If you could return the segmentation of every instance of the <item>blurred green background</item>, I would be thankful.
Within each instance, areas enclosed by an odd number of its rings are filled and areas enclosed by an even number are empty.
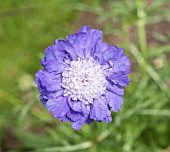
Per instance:
[[[66,0],[4,0],[0,0],[0,152],[18,152],[22,151],[47,152],[64,152],[68,151],[101,152],[170,152],[170,42],[170,0]],[[62,123],[51,115],[39,101],[39,94],[34,84],[35,72],[41,68],[40,60],[44,54],[43,50],[48,46],[52,44],[55,39],[64,39],[66,35],[77,32],[83,25],[88,25],[93,28],[98,28],[104,32],[104,40],[125,49],[125,53],[131,58],[131,69],[132,71],[130,75],[131,83],[125,90],[124,103],[121,111],[112,114],[113,120],[111,124],[99,123],[93,123],[90,125],[84,125],[81,131],[74,131],[68,123]]]

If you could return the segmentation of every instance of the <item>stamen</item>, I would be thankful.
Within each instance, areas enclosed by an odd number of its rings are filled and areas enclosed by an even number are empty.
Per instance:
[[[62,87],[65,88],[63,95],[66,96],[70,95],[73,101],[74,100],[79,100],[85,102],[86,104],[91,103],[93,103],[93,99],[98,97],[105,93],[106,89],[107,80],[105,79],[106,77],[102,69],[102,67],[100,64],[96,63],[92,57],[88,58],[90,59],[84,59],[84,60],[80,58],[79,57],[77,61],[73,61],[70,63],[70,67],[67,67],[65,68],[63,73],[62,74],[63,78],[62,79]]]

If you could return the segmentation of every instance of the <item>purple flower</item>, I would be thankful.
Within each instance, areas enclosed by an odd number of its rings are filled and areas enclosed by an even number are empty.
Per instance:
[[[45,56],[41,62],[45,70],[39,70],[36,74],[36,83],[39,89],[41,102],[45,105],[48,110],[51,111],[54,116],[64,122],[71,122],[74,129],[77,130],[81,129],[83,124],[89,124],[95,120],[98,121],[104,121],[108,123],[112,121],[111,113],[110,108],[115,112],[121,109],[121,106],[123,102],[122,96],[124,95],[124,87],[127,86],[130,81],[128,77],[128,73],[130,73],[130,61],[128,57],[124,55],[123,49],[102,42],[102,37],[103,33],[96,29],[92,29],[89,27],[85,26],[80,29],[78,33],[67,36],[65,41],[63,40],[55,40],[54,45],[48,47],[45,51]]]

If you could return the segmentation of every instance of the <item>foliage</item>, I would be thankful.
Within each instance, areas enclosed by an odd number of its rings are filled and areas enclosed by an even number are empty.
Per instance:
[[[109,0],[105,1],[99,0],[89,1],[49,0],[48,2],[38,1],[12,1],[3,1],[0,7],[0,33],[1,37],[0,46],[1,59],[0,60],[0,125],[0,151],[8,151],[12,152],[23,151],[46,152],[86,151],[93,152],[101,151],[110,152],[114,151],[117,152],[162,152],[169,147],[170,134],[170,96],[169,92],[170,84],[170,73],[168,53],[170,52],[170,33],[163,35],[158,31],[152,30],[152,27],[156,26],[163,22],[166,24],[170,21],[169,11],[167,5],[169,0],[157,0],[149,4],[147,0]],[[101,123],[94,123],[90,125],[84,125],[81,131],[75,131],[71,128],[70,124],[62,123],[58,120],[53,118],[52,116],[39,101],[39,95],[34,83],[34,73],[40,66],[39,61],[43,52],[42,50],[47,46],[55,39],[63,37],[71,33],[70,28],[75,29],[73,26],[79,18],[79,13],[88,13],[97,14],[97,24],[106,23],[103,27],[104,35],[112,33],[114,38],[119,38],[119,44],[131,58],[132,72],[130,75],[131,82],[129,87],[125,91],[124,104],[121,111],[117,113],[112,113],[113,118],[113,122],[109,124]],[[152,37],[151,41],[148,39],[150,33]]]

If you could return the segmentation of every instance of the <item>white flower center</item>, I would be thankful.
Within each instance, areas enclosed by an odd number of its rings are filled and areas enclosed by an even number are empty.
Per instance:
[[[86,104],[91,103],[93,103],[93,99],[98,97],[105,93],[106,89],[107,80],[105,79],[106,77],[102,69],[102,66],[94,61],[94,59],[90,57],[89,59],[83,59],[85,60],[78,58],[78,60],[77,61],[73,61],[71,62],[69,67],[64,68],[64,70],[62,74],[63,78],[62,79],[62,87],[65,88],[63,95],[66,96],[70,95],[73,101],[74,100],[79,100],[85,102]]]

